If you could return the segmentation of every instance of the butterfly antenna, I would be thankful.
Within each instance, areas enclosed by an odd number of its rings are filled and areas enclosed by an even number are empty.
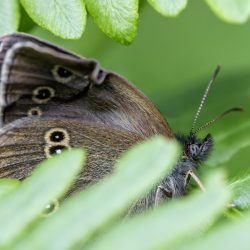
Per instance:
[[[243,109],[238,107],[234,107],[234,108],[229,109],[225,111],[213,119],[207,122],[197,129],[191,134],[196,134],[200,131],[207,127],[216,122],[222,118],[230,113],[235,112],[242,112],[243,110]]]
[[[220,69],[220,65],[217,65],[217,66],[213,74],[211,79],[208,83],[207,87],[201,101],[195,116],[191,129],[190,134],[193,134],[193,131],[195,127],[197,120],[204,105],[204,103],[206,99],[208,94],[211,87],[211,86],[215,80],[215,79],[218,74]]]

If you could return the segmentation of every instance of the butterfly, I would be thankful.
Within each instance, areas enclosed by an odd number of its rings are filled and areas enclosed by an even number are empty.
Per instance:
[[[133,208],[136,211],[153,206],[165,199],[186,194],[190,176],[197,179],[194,172],[207,158],[213,147],[213,137],[209,134],[202,139],[196,137],[197,132],[224,115],[233,111],[239,111],[239,108],[230,109],[194,132],[195,124],[209,90],[220,68],[218,67],[209,83],[198,110],[189,136],[175,135],[167,122],[151,101],[138,89],[117,73],[103,69],[95,59],[81,57],[55,45],[24,33],[14,33],[0,37],[0,108],[1,112],[0,153],[0,177],[11,177],[21,180],[30,175],[39,162],[56,154],[67,148],[84,147],[88,152],[88,158],[84,170],[80,173],[69,193],[79,190],[111,173],[115,162],[121,153],[133,145],[154,135],[160,134],[170,139],[177,139],[183,146],[183,154],[170,175],[164,177],[156,187]]]

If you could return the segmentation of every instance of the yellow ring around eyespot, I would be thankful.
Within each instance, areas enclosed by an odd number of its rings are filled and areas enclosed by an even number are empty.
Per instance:
[[[74,73],[70,70],[66,68],[63,66],[59,65],[55,65],[51,72],[52,72],[52,74],[56,81],[60,82],[61,83],[67,83],[75,78],[75,77]],[[73,74],[72,75],[68,77],[62,77],[58,74],[58,70],[60,67],[69,71]]]
[[[28,117],[40,117],[42,115],[42,111],[41,108],[37,107],[32,107],[34,108],[30,108],[27,113],[28,113]],[[37,112],[37,115],[32,115],[32,112],[35,111]]]
[[[44,141],[45,139],[46,144],[55,145],[63,145],[65,146],[69,145],[70,139],[70,137],[68,131],[66,129],[58,127],[54,128],[53,128],[47,131],[46,132],[44,136]],[[64,138],[60,141],[59,142],[53,141],[51,139],[52,134],[56,132],[61,132],[63,134]]]
[[[62,150],[66,150],[66,149],[68,150],[72,148],[68,145],[60,144],[55,145],[51,145],[47,144],[44,149],[44,151],[46,158],[50,158],[53,157],[53,154],[50,153],[50,149],[53,147],[59,146],[66,147]]]
[[[52,98],[55,96],[55,90],[53,88],[46,86],[41,86],[37,87],[37,88],[33,90],[32,95],[32,100],[36,103],[41,104],[46,103]],[[40,99],[36,97],[41,89],[42,91],[43,89],[47,89],[50,93],[50,96],[48,98],[44,99]]]

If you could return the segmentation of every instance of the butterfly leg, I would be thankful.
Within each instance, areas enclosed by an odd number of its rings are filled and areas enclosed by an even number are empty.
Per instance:
[[[185,183],[187,183],[188,178],[191,177],[197,184],[202,191],[205,191],[205,188],[203,184],[196,174],[192,171],[191,170],[189,171],[188,172],[185,179]]]
[[[172,198],[172,192],[165,187],[161,185],[160,184],[157,188],[155,198],[155,206],[158,206],[162,198],[161,198],[162,196],[162,192],[166,197],[171,198]]]

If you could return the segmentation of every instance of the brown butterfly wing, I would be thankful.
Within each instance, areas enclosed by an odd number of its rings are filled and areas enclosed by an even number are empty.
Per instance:
[[[0,98],[2,109],[2,123],[6,124],[22,117],[33,116],[67,118],[76,118],[81,120],[98,124],[103,124],[112,128],[118,128],[130,131],[146,137],[156,134],[162,134],[168,137],[174,137],[169,126],[157,109],[147,97],[134,86],[117,74],[102,69],[95,60],[80,57],[56,46],[33,37],[18,33],[1,37],[0,53],[1,73],[0,94]],[[49,94],[49,99],[45,97],[39,92],[45,88]]]
[[[88,154],[86,166],[78,177],[72,191],[83,187],[98,180],[111,172],[115,162],[122,152],[134,144],[143,139],[143,138],[134,133],[124,130],[111,128],[104,125],[98,125],[88,122],[83,123],[82,121],[73,119],[61,119],[43,118],[39,119],[23,118],[11,123],[3,128],[0,135],[0,178],[5,177],[10,177],[19,179],[23,179],[30,175],[32,171],[42,160],[51,156],[55,153],[59,153],[63,149],[71,148],[75,147],[80,148],[82,147],[86,149]]]
[[[51,44],[43,42],[33,37],[17,33],[12,35],[8,35],[1,38],[0,63],[1,68],[0,99],[0,103],[2,107],[3,119],[3,123],[7,123],[22,117],[26,117],[29,113],[30,109],[38,107],[43,112],[45,116],[61,116],[60,112],[56,112],[57,106],[65,103],[66,108],[71,109],[73,104],[72,101],[77,95],[81,95],[89,86],[91,81],[97,84],[102,83],[105,76],[104,71],[102,74],[97,62],[92,59],[85,59],[69,53]],[[71,75],[60,77],[59,73],[62,65],[67,69],[71,69]],[[42,88],[49,90],[51,95],[47,98],[39,97],[39,89]],[[65,113],[74,117],[74,111]]]

